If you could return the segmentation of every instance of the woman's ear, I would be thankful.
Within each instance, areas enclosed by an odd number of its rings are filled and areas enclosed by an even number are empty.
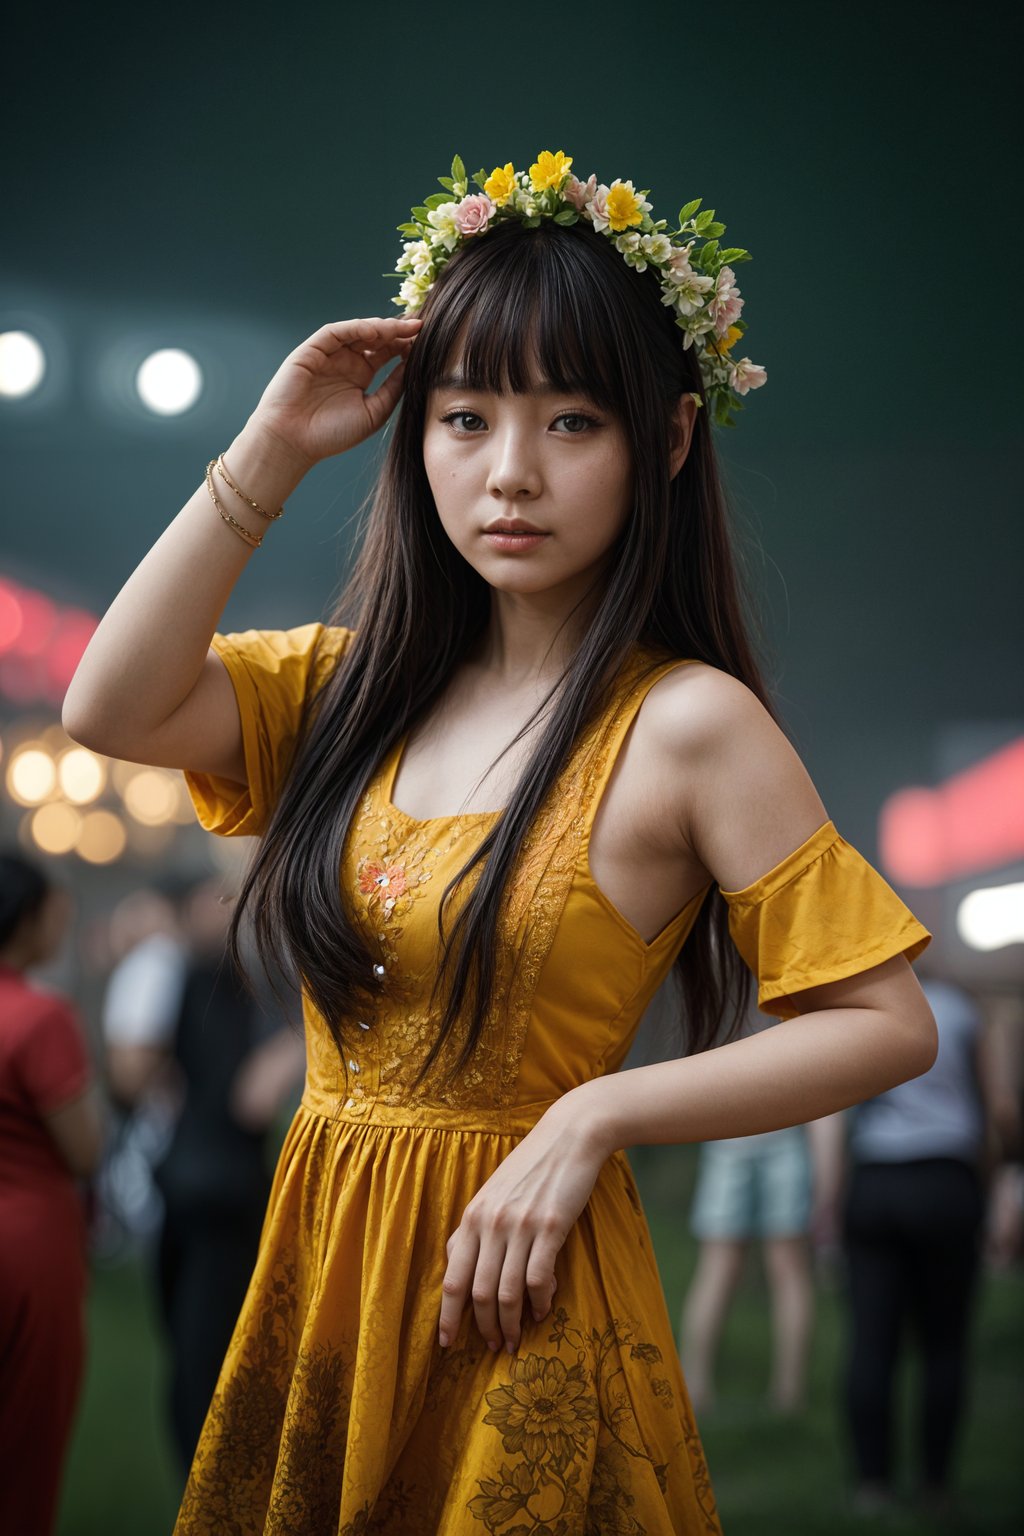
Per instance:
[[[674,479],[688,456],[698,409],[698,404],[691,393],[684,393],[679,399],[675,408],[670,430],[671,443],[669,479]]]

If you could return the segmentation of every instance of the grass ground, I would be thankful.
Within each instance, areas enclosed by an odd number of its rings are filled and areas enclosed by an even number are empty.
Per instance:
[[[969,1536],[1011,1536],[1024,1529],[1024,1466],[1019,1439],[1024,1413],[1024,1273],[985,1276],[975,1322],[971,1402],[959,1460],[959,1485],[963,1516],[950,1526],[916,1519],[908,1509],[893,1517],[853,1518],[845,1499],[845,1449],[838,1398],[843,1341],[842,1297],[826,1288],[819,1292],[808,1410],[787,1418],[772,1417],[761,1401],[768,1379],[770,1344],[765,1286],[756,1254],[751,1255],[723,1340],[718,1377],[719,1404],[700,1418],[702,1435],[726,1536],[845,1536],[846,1532],[871,1532],[873,1536],[934,1536],[942,1530]],[[90,1360],[65,1482],[58,1536],[169,1536],[180,1490],[163,1423],[163,1361],[147,1274],[139,1262],[95,1269],[89,1308]],[[686,1220],[695,1162],[694,1148],[641,1148],[631,1155],[651,1226],[674,1328],[696,1255]],[[914,1379],[906,1372],[901,1381],[903,1444],[908,1450]]]

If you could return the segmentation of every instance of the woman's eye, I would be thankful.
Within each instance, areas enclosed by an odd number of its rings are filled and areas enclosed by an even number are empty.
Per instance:
[[[475,413],[463,411],[455,411],[441,418],[443,422],[453,424],[460,423],[456,430],[466,433],[467,429],[461,424],[467,419],[471,421],[479,422],[483,420]],[[471,436],[475,429],[471,428],[467,430]]]
[[[483,418],[476,413],[465,411],[453,411],[442,417],[442,422],[453,425],[457,433],[465,435],[479,435],[479,427],[471,424],[483,424]],[[583,435],[589,429],[598,425],[595,419],[581,412],[561,413],[555,421],[570,423],[563,435]]]

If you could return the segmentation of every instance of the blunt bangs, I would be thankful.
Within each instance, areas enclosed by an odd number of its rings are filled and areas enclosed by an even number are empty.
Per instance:
[[[638,353],[652,339],[637,324],[637,292],[623,291],[622,281],[639,285],[648,275],[629,270],[620,255],[590,231],[545,224],[534,230],[511,222],[460,249],[444,269],[421,310],[424,322],[407,364],[405,391],[423,408],[429,391],[458,382],[463,388],[502,395],[531,393],[538,389],[582,395],[627,423],[636,411],[635,380],[644,371]],[[676,332],[664,350],[682,351]],[[665,336],[661,315],[653,314],[651,324]],[[654,292],[654,305],[672,322]]]

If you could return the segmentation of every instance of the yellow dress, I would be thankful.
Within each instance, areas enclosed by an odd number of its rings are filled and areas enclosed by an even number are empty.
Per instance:
[[[447,1242],[470,1200],[549,1105],[574,1085],[622,1066],[645,1006],[677,957],[710,886],[696,895],[651,943],[645,942],[596,885],[588,865],[588,841],[599,797],[646,690],[673,665],[637,650],[602,717],[584,737],[528,837],[503,923],[496,1008],[474,1058],[453,1089],[429,1079],[414,1098],[408,1089],[436,1027],[427,1006],[436,953],[436,901],[493,816],[484,813],[416,821],[389,798],[403,743],[389,752],[349,828],[340,873],[344,903],[379,952],[384,971],[377,1010],[361,1022],[361,1045],[345,1063],[307,999],[307,1086],[280,1156],[256,1266],[202,1433],[176,1527],[177,1536],[368,1536],[466,1536],[476,1530],[500,1536],[668,1536],[720,1532],[712,1485],[679,1362],[647,1224],[626,1154],[611,1155],[557,1259],[554,1309],[538,1325],[526,1311],[518,1354],[489,1351],[468,1305],[454,1344],[442,1351],[437,1336]],[[788,1018],[790,992],[922,949],[930,937],[882,878],[827,824],[754,885],[727,895],[737,945],[758,974],[760,1005]],[[239,698],[249,787],[199,774],[186,775],[201,824],[213,833],[259,833],[288,764],[302,700],[342,657],[351,632],[313,625],[214,637]]]

